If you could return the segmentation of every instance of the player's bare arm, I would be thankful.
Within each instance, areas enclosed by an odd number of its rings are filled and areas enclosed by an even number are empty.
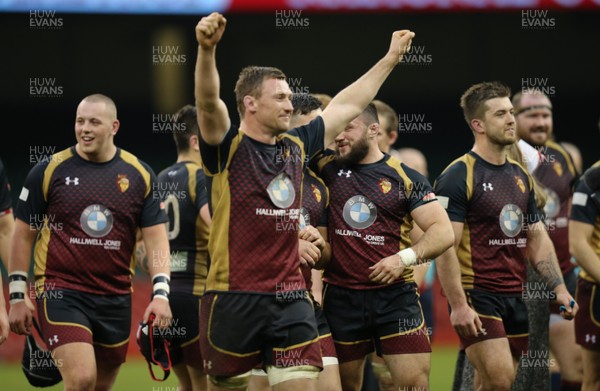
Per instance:
[[[199,126],[203,140],[210,145],[219,145],[230,126],[229,114],[226,105],[220,98],[220,80],[216,64],[216,45],[221,40],[227,22],[223,15],[214,12],[200,20],[195,29],[198,45],[198,51],[195,69],[195,95]]]
[[[423,229],[424,233],[418,242],[413,245],[404,255],[396,254],[385,258],[381,260],[376,264],[370,267],[371,273],[368,277],[375,282],[385,284],[391,283],[401,275],[405,267],[425,262],[436,257],[452,246],[454,242],[454,233],[451,224],[443,207],[437,202],[430,202],[412,210],[411,215],[416,223]]]
[[[455,242],[453,246],[437,257],[435,262],[437,274],[442,288],[451,308],[451,313],[450,317],[451,323],[458,334],[463,337],[475,336],[482,331],[482,324],[476,312],[468,305],[464,291],[462,287],[459,261],[456,251],[460,242],[463,233],[464,223],[451,221],[454,233]]]
[[[529,226],[527,248],[528,257],[536,270],[549,289],[554,291],[557,297],[556,301],[565,307],[561,314],[566,319],[573,319],[578,309],[578,305],[568,291],[564,282],[552,241],[549,237],[543,222],[538,222]]]
[[[591,246],[592,235],[594,230],[594,226],[580,221],[570,220],[569,223],[569,243],[570,253],[576,258],[579,265],[596,281],[600,281],[600,259]]]
[[[27,273],[30,268],[31,257],[33,245],[37,234],[37,231],[31,229],[29,224],[18,219],[15,219],[14,235],[13,236],[11,253],[8,270],[9,276],[14,273]],[[33,309],[27,306],[25,300],[20,301],[11,301],[9,316],[10,329],[17,334],[30,334],[33,314]],[[29,293],[25,285],[25,295],[26,297]]]
[[[325,126],[325,136],[324,145],[327,146],[334,141],[337,134],[342,131],[347,124],[363,112],[364,109],[375,97],[381,86],[394,68],[402,59],[404,54],[409,50],[415,33],[409,30],[401,30],[393,32],[389,49],[385,56],[381,59],[369,70],[357,80],[341,91],[335,96],[323,112],[322,116]]]
[[[171,323],[172,315],[168,301],[168,287],[161,286],[156,284],[169,284],[163,281],[154,281],[165,275],[170,278],[170,250],[165,223],[142,228],[142,235],[148,258],[148,269],[153,281],[153,290],[154,294],[153,299],[146,309],[142,320],[146,322],[151,312],[156,315],[154,324],[162,328],[166,328]],[[167,291],[167,298],[159,292],[157,288]]]

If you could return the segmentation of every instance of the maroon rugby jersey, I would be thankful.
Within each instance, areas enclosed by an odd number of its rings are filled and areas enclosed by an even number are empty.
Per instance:
[[[577,176],[574,165],[570,156],[563,147],[552,141],[548,141],[543,147],[536,147],[540,153],[540,163],[533,173],[541,187],[547,195],[547,199],[544,209],[546,217],[545,221],[548,227],[548,232],[554,245],[562,273],[566,274],[576,267],[571,261],[568,238],[568,229],[569,207],[572,191],[572,187]]]
[[[97,294],[125,294],[131,292],[131,280],[135,266],[132,256],[138,227],[147,227],[167,222],[166,216],[158,198],[152,195],[151,188],[156,179],[151,168],[132,154],[119,148],[114,158],[104,163],[90,162],[77,155],[74,146],[56,154],[35,166],[27,176],[16,207],[15,216],[40,232],[36,239],[34,251],[34,271],[37,289],[72,289]]]
[[[374,163],[343,166],[338,163],[333,155],[325,156],[319,160],[320,173],[330,191],[330,204],[328,218],[328,234],[332,249],[332,259],[324,272],[324,281],[331,284],[353,289],[373,289],[382,288],[381,284],[372,282],[368,277],[371,272],[369,267],[405,248],[410,246],[409,232],[412,227],[411,211],[424,204],[436,200],[431,186],[425,177],[387,154],[379,161]],[[406,268],[396,283],[412,281],[413,268]]]
[[[499,166],[489,163],[472,151],[470,151],[450,164],[436,180],[434,186],[438,199],[446,209],[451,221],[465,223],[457,254],[460,262],[463,288],[510,294],[521,294],[526,277],[526,260],[527,226],[542,219],[535,202],[531,176],[517,162],[510,160]]]
[[[301,202],[303,170],[307,156],[312,156],[323,148],[324,124],[320,116],[306,125],[292,130],[278,137],[275,145],[261,143],[252,139],[236,127],[230,127],[221,144],[212,147],[201,140],[201,151],[212,217],[209,244],[210,265],[207,280],[206,291],[236,291],[273,294],[282,291],[305,290],[306,286],[301,272],[298,251],[298,230]]]

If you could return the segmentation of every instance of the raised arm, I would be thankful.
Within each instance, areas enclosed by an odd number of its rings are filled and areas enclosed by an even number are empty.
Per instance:
[[[216,63],[216,47],[224,32],[227,20],[221,14],[214,12],[207,16],[202,18],[195,28],[196,36],[199,45],[195,69],[195,95],[198,121],[202,138],[208,145],[218,145],[222,141],[230,126],[229,114],[226,105],[220,98],[220,81]]]
[[[348,123],[362,113],[365,108],[375,97],[379,89],[396,65],[401,61],[404,54],[410,50],[410,46],[415,33],[409,30],[401,30],[393,33],[389,49],[385,56],[363,75],[357,80],[338,93],[331,101],[322,114],[322,116],[325,126],[325,135],[324,146],[329,145]]]
[[[558,303],[564,306],[565,310],[560,313],[566,319],[572,319],[575,315],[578,309],[578,305],[568,291],[564,282],[555,251],[554,246],[549,236],[542,221],[529,225],[528,230],[527,253],[531,263],[549,289],[556,293]],[[570,303],[574,304],[573,308]]]

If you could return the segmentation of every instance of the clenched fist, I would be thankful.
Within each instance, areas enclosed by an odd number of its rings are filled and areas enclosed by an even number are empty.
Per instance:
[[[220,40],[224,32],[227,21],[223,15],[216,12],[214,12],[209,15],[202,18],[195,28],[196,36],[199,45],[205,49],[209,49],[215,46]]]
[[[402,61],[403,55],[409,51],[410,51],[412,40],[415,36],[415,33],[409,30],[401,30],[393,32],[388,54],[394,58],[398,63]]]

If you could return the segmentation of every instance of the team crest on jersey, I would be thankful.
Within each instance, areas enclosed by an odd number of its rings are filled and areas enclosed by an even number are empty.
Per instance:
[[[523,214],[521,210],[517,205],[513,204],[506,204],[502,209],[499,216],[499,222],[502,232],[507,236],[513,238],[521,232],[523,221]]]
[[[292,182],[288,175],[284,173],[280,173],[271,181],[267,187],[267,191],[271,200],[276,207],[283,208],[287,208],[292,205],[295,199],[295,190]]]
[[[557,216],[559,212],[560,208],[560,200],[557,193],[552,190],[553,189],[545,188],[543,189],[547,197],[546,202],[544,206],[544,212],[547,218],[553,218]]]
[[[525,185],[521,177],[517,176],[514,177],[517,185],[523,194],[524,192],[525,194],[526,189]]]
[[[111,211],[103,205],[95,204],[85,208],[80,217],[80,224],[83,231],[92,237],[96,238],[105,236],[112,230],[113,224],[113,216]]]
[[[390,191],[392,186],[390,181],[386,178],[380,178],[378,185],[381,191],[385,194],[386,194]]]
[[[121,192],[123,193],[127,191],[129,187],[130,182],[126,175],[124,174],[118,174],[117,177],[117,184]]]
[[[322,196],[321,192],[317,186],[313,184],[311,184],[312,191],[318,203],[319,202],[320,204],[322,197]]]
[[[372,202],[366,197],[361,195],[357,195],[350,198],[344,205],[343,214],[344,221],[353,228],[358,229],[365,229],[372,225],[377,216],[377,210],[373,202]]]
[[[311,224],[310,220],[310,216],[306,208],[302,207],[301,206],[299,218],[299,222],[300,230],[304,230],[307,226]]]
[[[559,161],[555,161],[552,166],[554,170],[559,177],[563,175],[563,168]]]

